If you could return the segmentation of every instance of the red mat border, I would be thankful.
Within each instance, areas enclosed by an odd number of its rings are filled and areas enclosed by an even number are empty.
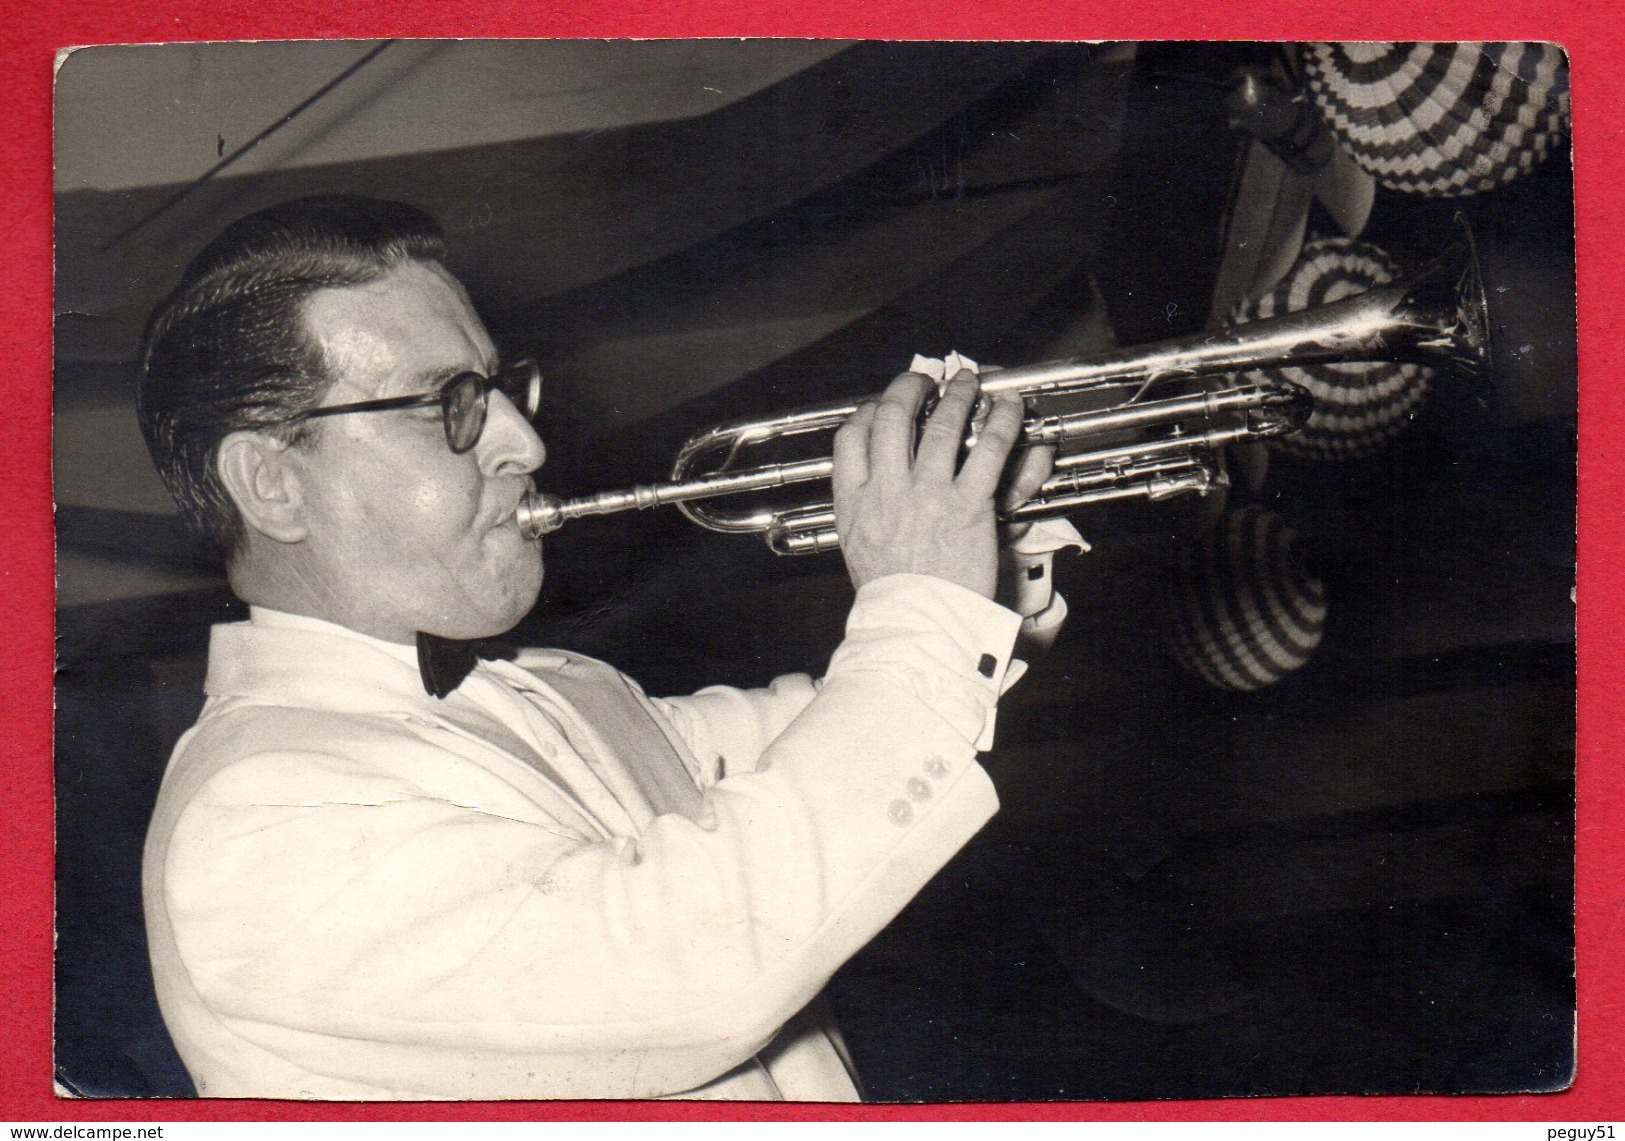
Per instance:
[[[1625,449],[1608,434],[1625,423],[1625,387],[1619,384],[1625,233],[1617,208],[1625,175],[1625,78],[1613,4],[1519,0],[1454,0],[1447,13],[1411,0],[1281,3],[1277,0],[1186,0],[1163,11],[1138,0],[977,0],[879,4],[871,0],[573,0],[546,6],[512,0],[452,3],[204,0],[18,1],[0,21],[4,162],[0,162],[0,387],[8,413],[0,470],[0,611],[12,641],[0,668],[0,988],[0,1119],[12,1121],[716,1119],[907,1120],[1609,1120],[1625,1105],[1625,997],[1619,941],[1625,938],[1625,776],[1621,772],[1625,709],[1611,680],[1624,669]],[[1560,1094],[1486,1097],[1336,1097],[1167,1102],[844,1107],[639,1103],[524,1103],[344,1105],[245,1101],[76,1101],[55,1098],[50,1082],[52,901],[51,674],[53,568],[49,471],[51,318],[50,89],[55,52],[66,46],[95,43],[242,38],[371,38],[382,37],[758,36],[943,39],[1439,39],[1548,40],[1564,44],[1572,58],[1580,306],[1579,859],[1578,866],[1579,1072],[1573,1089]]]

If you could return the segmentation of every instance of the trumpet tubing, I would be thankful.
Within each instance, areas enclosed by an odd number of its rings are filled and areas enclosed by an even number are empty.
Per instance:
[[[1410,361],[1471,376],[1488,373],[1489,319],[1471,236],[1463,225],[1461,239],[1425,269],[1399,281],[1339,301],[1239,326],[1091,356],[988,371],[980,378],[983,393],[1019,392],[1028,407],[1018,448],[1052,444],[1061,449],[1052,475],[1028,503],[1005,516],[1012,521],[1056,515],[1087,504],[1130,498],[1154,501],[1186,493],[1204,494],[1225,481],[1221,452],[1232,444],[1287,434],[1301,428],[1312,408],[1308,392],[1293,383],[1255,381],[1236,374],[1331,361]],[[678,453],[669,481],[566,499],[531,491],[517,511],[520,528],[534,539],[575,518],[673,504],[696,524],[724,533],[759,533],[780,554],[810,553],[838,547],[828,495],[794,506],[732,507],[735,496],[830,480],[834,462],[828,457],[745,466],[740,461],[745,452],[770,442],[835,430],[857,407],[843,402],[722,424],[693,436]],[[1089,410],[1044,412],[1044,402],[1070,398],[1105,403]]]

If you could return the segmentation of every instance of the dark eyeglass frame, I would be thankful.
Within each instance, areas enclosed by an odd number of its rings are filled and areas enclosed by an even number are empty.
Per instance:
[[[488,377],[472,371],[458,373],[434,391],[415,395],[377,399],[316,408],[279,421],[277,425],[290,425],[316,418],[346,414],[409,409],[439,405],[448,446],[454,454],[465,454],[479,442],[487,419],[490,393],[494,390],[503,392],[528,421],[534,419],[540,408],[542,373],[535,359],[523,358],[499,369]]]

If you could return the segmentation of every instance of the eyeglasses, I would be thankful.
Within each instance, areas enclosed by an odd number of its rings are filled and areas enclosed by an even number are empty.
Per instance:
[[[489,395],[493,390],[502,392],[529,421],[539,411],[542,376],[538,363],[527,358],[500,369],[489,377],[470,371],[457,374],[435,391],[416,395],[386,398],[315,408],[277,423],[292,424],[320,417],[344,414],[440,406],[448,445],[454,454],[464,454],[479,442],[487,419]]]

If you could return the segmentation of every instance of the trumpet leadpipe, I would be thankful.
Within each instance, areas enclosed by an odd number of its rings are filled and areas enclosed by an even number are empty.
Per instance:
[[[531,489],[515,511],[519,526],[527,538],[534,539],[561,528],[565,523],[578,518],[638,510],[708,498],[776,488],[797,483],[829,478],[833,471],[833,459],[825,458],[766,465],[736,472],[721,472],[682,481],[647,484],[571,498],[554,496]]]

